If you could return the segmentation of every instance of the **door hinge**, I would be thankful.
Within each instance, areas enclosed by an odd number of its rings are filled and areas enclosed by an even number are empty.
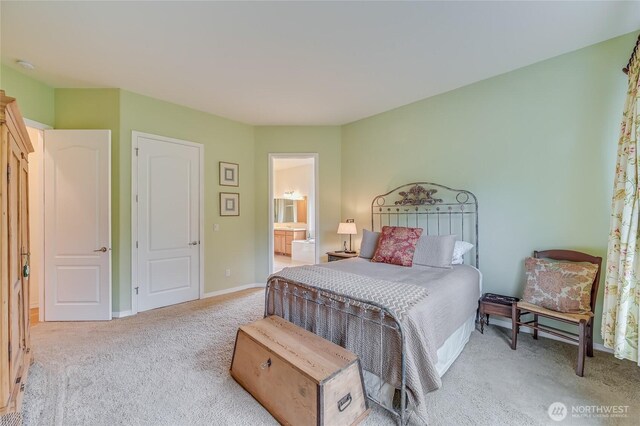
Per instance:
[[[139,154],[139,148],[135,148],[135,155],[138,156]]]
[[[8,350],[9,360],[11,360],[12,348],[11,343],[9,343],[8,346]]]
[[[139,287],[134,287],[134,288],[137,296],[139,293]]]
[[[136,241],[136,248],[138,248],[138,241]]]
[[[136,193],[135,199],[137,203],[138,201],[138,195]]]
[[[11,165],[7,165],[7,182],[10,182],[11,172]]]

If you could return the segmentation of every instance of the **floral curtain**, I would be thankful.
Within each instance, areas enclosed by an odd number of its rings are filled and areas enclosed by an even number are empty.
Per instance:
[[[639,162],[640,124],[639,96],[640,59],[633,56],[628,67],[629,85],[618,145],[617,164],[616,164],[610,233],[607,257],[607,266],[603,309],[602,334],[605,346],[614,350],[616,358],[633,360],[640,365],[638,346],[640,307],[640,250],[639,221],[640,200],[638,166]]]

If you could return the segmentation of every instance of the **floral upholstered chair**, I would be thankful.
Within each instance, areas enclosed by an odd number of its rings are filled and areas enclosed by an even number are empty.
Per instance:
[[[600,276],[602,258],[575,251],[563,250],[534,251],[534,256],[525,260],[525,268],[527,281],[522,299],[512,304],[512,339],[511,348],[515,350],[520,326],[533,329],[533,338],[538,339],[538,331],[542,331],[561,338],[578,343],[578,358],[576,372],[577,376],[583,376],[585,356],[593,357],[593,322],[596,298]],[[578,326],[578,334],[572,333],[550,326],[538,324],[539,317],[550,319]],[[524,322],[520,317],[532,313],[533,319]]]

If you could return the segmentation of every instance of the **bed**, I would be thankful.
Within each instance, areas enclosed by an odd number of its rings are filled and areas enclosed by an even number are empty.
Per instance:
[[[449,269],[417,265],[406,267],[372,262],[367,259],[357,258],[313,266],[286,268],[268,279],[265,296],[265,315],[277,315],[354,352],[360,357],[364,372],[364,380],[368,398],[393,414],[399,424],[428,422],[424,401],[426,393],[441,387],[441,378],[461,352],[474,328],[477,304],[481,291],[482,276],[479,270],[478,231],[478,201],[471,192],[425,182],[418,182],[404,185],[374,198],[371,204],[371,230],[378,231],[384,226],[417,227],[423,229],[423,235],[456,235],[459,240],[470,242],[475,247],[464,256],[464,262]]]

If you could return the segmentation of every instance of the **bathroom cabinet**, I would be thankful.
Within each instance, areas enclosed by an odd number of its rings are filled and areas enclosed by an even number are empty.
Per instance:
[[[292,246],[292,241],[297,240],[306,240],[306,229],[275,229],[274,232],[274,253],[282,255],[291,256]]]

